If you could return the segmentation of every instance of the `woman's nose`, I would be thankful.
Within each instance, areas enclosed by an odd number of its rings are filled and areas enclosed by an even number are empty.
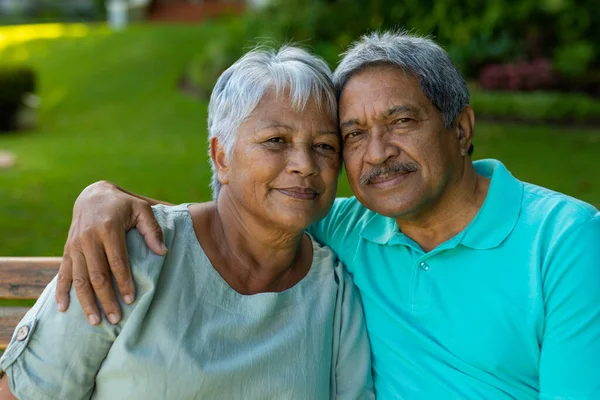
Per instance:
[[[304,177],[318,174],[319,170],[312,147],[312,146],[307,145],[293,147],[295,148],[287,154],[289,158],[287,164],[288,172],[299,174]]]

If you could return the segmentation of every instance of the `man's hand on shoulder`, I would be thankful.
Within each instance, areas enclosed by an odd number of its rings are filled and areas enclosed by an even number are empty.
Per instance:
[[[73,210],[73,217],[64,251],[63,258],[59,271],[56,293],[56,299],[60,311],[65,311],[69,306],[69,290],[73,284],[84,312],[90,324],[95,325],[100,324],[101,318],[96,299],[96,295],[109,321],[114,324],[120,321],[121,311],[111,279],[110,272],[114,276],[119,292],[125,303],[129,304],[133,302],[135,297],[135,288],[132,277],[127,253],[125,237],[127,231],[133,228],[137,228],[152,251],[160,255],[166,254],[167,250],[163,242],[161,229],[154,216],[151,206],[159,202],[130,193],[107,181],[99,181],[85,188],[76,200]]]
[[[18,400],[16,396],[13,395],[9,387],[8,378],[8,376],[1,371],[0,372],[0,400]]]

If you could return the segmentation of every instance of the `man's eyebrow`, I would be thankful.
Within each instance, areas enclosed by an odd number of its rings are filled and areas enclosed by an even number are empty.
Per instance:
[[[358,119],[354,119],[350,120],[347,120],[341,123],[340,126],[341,130],[348,128],[355,125],[359,125],[360,123]]]
[[[416,108],[412,106],[408,105],[396,105],[398,106],[393,106],[388,109],[385,113],[387,117],[402,113],[408,112],[416,114],[418,112]],[[341,123],[340,126],[341,130],[351,127],[355,125],[360,125],[360,121],[357,119],[350,119],[352,120],[347,120]]]
[[[388,109],[386,113],[388,117],[391,116],[401,113],[408,112],[416,113],[417,111],[414,107],[407,105],[396,105],[398,106],[393,106]]]

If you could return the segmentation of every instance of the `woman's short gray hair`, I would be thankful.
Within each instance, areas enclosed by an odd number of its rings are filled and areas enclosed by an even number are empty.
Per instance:
[[[334,82],[339,95],[347,82],[356,73],[374,65],[394,65],[415,76],[419,79],[421,88],[424,94],[441,113],[446,128],[450,128],[458,115],[469,102],[469,91],[465,80],[455,66],[446,51],[429,38],[414,36],[405,31],[396,32],[371,33],[364,36],[356,42],[345,52],[341,61],[334,74]]]
[[[294,110],[303,111],[310,99],[314,99],[320,109],[329,114],[333,120],[337,120],[337,101],[330,68],[324,60],[298,47],[284,45],[279,50],[263,47],[258,47],[248,52],[221,74],[212,92],[208,108],[208,127],[209,139],[217,138],[228,156],[231,156],[240,125],[249,117],[268,90],[274,89],[277,96],[289,94]],[[221,185],[217,178],[215,167],[211,159],[213,173],[211,186],[214,200],[218,197]]]

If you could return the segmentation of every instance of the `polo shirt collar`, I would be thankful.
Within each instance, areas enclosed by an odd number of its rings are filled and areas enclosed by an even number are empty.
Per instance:
[[[367,240],[379,244],[386,244],[393,238],[396,233],[400,233],[398,226],[393,218],[386,217],[369,210],[370,218],[363,228],[360,235]]]
[[[486,249],[493,248],[501,244],[513,230],[520,214],[523,191],[523,186],[520,181],[513,177],[503,164],[496,160],[488,159],[474,162],[474,167],[479,174],[491,179],[490,184],[486,198],[481,208],[471,223],[455,238],[460,238],[460,244],[476,249]],[[361,237],[378,244],[403,244],[412,247],[416,246],[414,241],[401,233],[394,219],[369,211],[370,215],[368,221],[361,232]]]
[[[523,184],[513,176],[500,161],[489,159],[474,162],[474,167],[479,174],[491,179],[490,184],[486,198],[481,208],[473,220],[464,231],[464,235],[461,241],[463,245],[476,249],[488,249],[496,247],[502,243],[514,229],[520,215],[523,195]]]

